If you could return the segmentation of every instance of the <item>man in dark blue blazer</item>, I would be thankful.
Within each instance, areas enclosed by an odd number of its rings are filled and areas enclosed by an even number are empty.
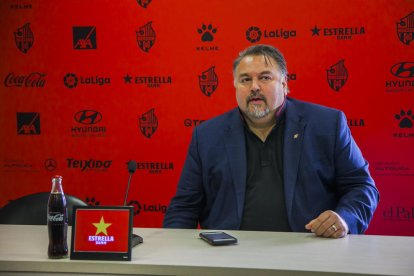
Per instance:
[[[195,128],[176,194],[171,201],[164,218],[164,228],[190,228],[217,229],[312,232],[319,236],[335,238],[343,237],[349,233],[362,233],[366,230],[378,203],[379,195],[368,169],[368,164],[352,137],[344,115],[341,111],[293,99],[288,97],[286,62],[282,54],[274,47],[267,45],[255,45],[244,50],[234,62],[233,69],[238,107],[224,114],[207,121]]]

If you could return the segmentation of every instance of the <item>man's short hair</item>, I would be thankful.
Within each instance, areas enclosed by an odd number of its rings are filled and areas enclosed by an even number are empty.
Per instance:
[[[258,45],[254,45],[247,48],[240,52],[238,57],[234,60],[233,65],[233,74],[235,74],[236,69],[243,58],[247,56],[257,56],[262,55],[265,57],[265,61],[268,62],[268,58],[271,58],[275,60],[278,65],[278,66],[283,77],[287,77],[288,72],[287,71],[286,61],[282,53],[276,48],[270,45],[260,44]]]

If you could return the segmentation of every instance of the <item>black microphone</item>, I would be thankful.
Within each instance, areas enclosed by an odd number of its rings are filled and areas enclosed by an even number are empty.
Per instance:
[[[124,206],[126,206],[126,202],[128,197],[128,194],[130,186],[131,179],[133,174],[136,170],[137,169],[137,165],[136,161],[132,160],[131,160],[127,162],[129,175],[128,185],[127,186],[124,201]],[[139,244],[143,242],[143,238],[141,236],[134,234],[132,234],[132,238],[131,243],[133,248],[134,247]]]
[[[128,170],[130,174],[127,187],[126,190],[124,201],[124,206],[126,206],[126,203],[130,186],[131,179],[133,174],[136,170],[137,169],[137,165],[136,161],[132,160],[131,160],[127,162],[128,168]]]

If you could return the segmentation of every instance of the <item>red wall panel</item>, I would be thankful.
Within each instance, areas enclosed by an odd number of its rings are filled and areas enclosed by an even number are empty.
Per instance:
[[[175,191],[193,128],[202,122],[235,106],[235,94],[232,82],[232,62],[240,50],[254,43],[273,44],[285,54],[290,75],[290,96],[342,109],[347,115],[352,133],[370,164],[370,168],[381,194],[381,200],[368,234],[414,235],[414,142],[414,41],[414,3],[408,0],[380,1],[345,0],[249,1],[194,0],[112,1],[108,0],[82,1],[28,1],[6,0],[0,2],[0,80],[0,138],[0,207],[11,200],[30,193],[50,190],[52,174],[62,174],[65,192],[79,197],[91,204],[122,205],[128,176],[125,163],[132,158],[138,162],[138,169],[133,178],[128,201],[135,205],[136,215],[133,224],[140,227],[160,227],[165,209]],[[327,70],[342,60],[347,73],[346,81],[337,92],[329,86]],[[207,96],[200,87],[199,77],[212,66],[217,78],[215,91]],[[141,132],[140,118],[156,124],[149,125],[151,132]],[[149,38],[154,43],[144,42],[149,48],[140,47],[138,42]]]

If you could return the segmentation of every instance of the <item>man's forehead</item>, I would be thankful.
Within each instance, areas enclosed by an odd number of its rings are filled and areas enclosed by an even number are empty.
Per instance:
[[[245,57],[241,60],[237,71],[241,70],[239,69],[246,70],[245,66],[249,64],[256,63],[260,66],[261,64],[267,70],[274,69],[278,70],[279,68],[276,61],[271,57],[270,56],[260,55],[250,55]]]

